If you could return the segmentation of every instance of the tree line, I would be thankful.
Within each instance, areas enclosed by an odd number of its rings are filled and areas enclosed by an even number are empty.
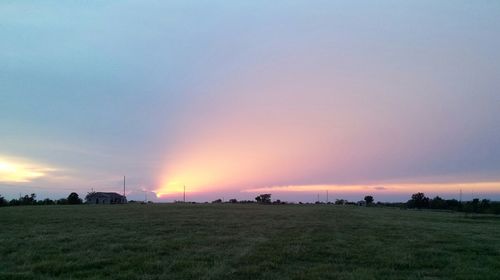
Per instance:
[[[325,202],[317,201],[313,203],[315,204],[353,205],[375,207],[377,206],[382,207],[395,207],[407,209],[426,209],[445,210],[471,213],[500,214],[500,201],[493,201],[486,199],[475,198],[469,201],[459,201],[455,199],[444,199],[438,196],[431,198],[427,197],[424,193],[419,192],[412,195],[407,202],[374,202],[374,197],[370,195],[365,196],[363,200],[355,202],[344,199],[337,199],[332,202]],[[214,200],[212,203],[241,203],[276,204],[291,204],[278,199],[273,201],[271,198],[272,194],[261,194],[254,199],[254,201],[246,200],[239,201],[233,198],[225,202],[221,199]],[[306,203],[298,202],[298,204],[312,204],[310,203]]]
[[[500,202],[491,201],[487,199],[483,199],[475,198],[469,201],[459,201],[455,199],[450,199],[446,200],[438,196],[431,198],[427,197],[424,193],[419,192],[412,195],[410,199],[406,204],[407,208],[426,209],[431,209],[446,210],[475,213],[500,214]]]
[[[54,200],[48,198],[41,200],[37,200],[35,192],[29,195],[22,196],[18,199],[7,200],[0,194],[0,207],[5,206],[10,206],[33,205],[71,205],[82,204],[83,202],[77,193],[71,192],[66,198],[62,198]]]
[[[363,201],[353,202],[343,199],[337,199],[333,202],[327,204],[344,205],[379,206],[392,207],[396,207],[408,209],[426,209],[445,210],[472,213],[500,214],[500,202],[483,199],[475,198],[469,201],[459,201],[455,199],[444,199],[438,196],[431,198],[427,197],[424,193],[419,192],[412,195],[407,202],[374,202],[374,197],[370,195],[365,196]],[[65,198],[61,198],[56,200],[52,200],[48,198],[41,200],[37,200],[35,193],[22,196],[18,199],[7,200],[0,194],[0,207],[5,206],[38,205],[73,205],[82,204],[83,201],[76,192],[72,192]],[[280,204],[289,204],[278,199],[273,201],[270,194],[261,194],[253,200],[244,200],[230,199],[226,202],[221,199],[214,200],[212,203],[237,203]],[[324,204],[326,203],[318,201],[314,204]],[[297,204],[305,204],[301,202]]]

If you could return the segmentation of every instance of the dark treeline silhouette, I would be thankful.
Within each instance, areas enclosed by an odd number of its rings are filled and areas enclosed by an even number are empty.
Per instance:
[[[500,214],[500,202],[493,202],[487,199],[483,199],[475,198],[473,200],[461,202],[455,199],[445,200],[438,196],[431,198],[426,197],[424,193],[417,193],[412,195],[410,200],[406,204],[407,208],[428,209],[448,210],[455,211],[465,212],[470,213],[479,213]]]
[[[71,205],[82,204],[83,202],[81,198],[79,198],[78,194],[73,192],[66,198],[61,198],[56,200],[52,200],[48,198],[41,200],[36,200],[36,194],[33,193],[29,195],[22,196],[18,199],[12,199],[8,201],[2,196],[0,194],[0,206],[13,206],[36,205]]]
[[[475,198],[469,201],[459,201],[455,199],[444,199],[438,196],[431,198],[427,197],[424,193],[419,192],[412,195],[407,202],[378,202],[374,203],[374,197],[370,195],[365,196],[364,199],[357,202],[352,202],[345,199],[337,199],[333,202],[328,203],[317,201],[314,204],[356,205],[370,207],[395,207],[405,209],[428,209],[454,211],[470,213],[495,214],[500,214],[500,201],[491,201],[487,199],[483,199]],[[56,200],[52,200],[48,198],[41,200],[37,200],[35,193],[22,196],[18,199],[7,200],[0,194],[0,207],[7,206],[38,205],[75,205],[84,203],[76,192],[72,192],[67,198],[63,198]],[[261,194],[253,200],[238,200],[233,198],[226,201],[218,199],[211,202],[215,204],[219,203],[240,204],[249,204],[253,203],[274,205],[279,204],[293,204],[295,203],[285,202],[278,199],[274,201],[271,200],[271,194]],[[306,203],[298,202],[298,204],[312,204],[314,203]],[[131,204],[136,201],[130,201]],[[179,200],[175,202],[181,203]],[[196,202],[188,202],[191,204]]]
[[[255,203],[255,201],[249,200],[238,200],[233,198],[226,201],[221,200],[223,199],[217,199],[211,202],[211,203],[216,204],[221,203],[240,204],[248,204]]]
[[[227,200],[229,201],[225,201],[222,199],[217,199],[211,202],[211,203],[216,204],[220,203],[239,204],[250,204],[254,203],[265,204],[288,204],[278,199],[274,201],[271,200],[271,194],[261,194],[255,198],[255,201],[249,200],[242,200],[238,201],[238,200],[234,198]]]

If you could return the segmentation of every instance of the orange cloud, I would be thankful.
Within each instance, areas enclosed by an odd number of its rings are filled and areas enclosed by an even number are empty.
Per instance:
[[[443,193],[456,193],[460,191],[460,189],[469,191],[480,192],[500,192],[500,182],[465,182],[463,183],[411,183],[399,184],[395,183],[380,185],[330,185],[326,184],[320,185],[301,185],[279,186],[265,187],[244,189],[242,192],[252,193],[267,192],[305,192],[334,191],[339,192],[354,193],[370,191],[379,191],[394,193],[423,192],[428,192],[432,193],[436,192]]]

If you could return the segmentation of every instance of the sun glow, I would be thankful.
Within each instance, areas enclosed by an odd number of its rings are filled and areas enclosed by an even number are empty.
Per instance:
[[[479,192],[497,192],[500,188],[500,182],[465,182],[461,183],[406,183],[402,184],[392,183],[388,184],[360,185],[299,185],[279,186],[265,187],[245,189],[241,192],[253,193],[266,192],[309,192],[329,191],[349,193],[364,193],[368,191],[377,192],[401,193],[414,192],[419,191],[432,193],[436,192],[445,193],[456,193],[460,191],[460,189]]]
[[[17,183],[30,182],[38,178],[45,177],[50,172],[55,170],[47,167],[43,167],[39,165],[22,161],[9,159],[5,158],[0,158],[0,182]]]

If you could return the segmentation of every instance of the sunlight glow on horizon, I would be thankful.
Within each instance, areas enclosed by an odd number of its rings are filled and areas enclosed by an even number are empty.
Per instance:
[[[31,182],[36,179],[47,176],[49,172],[55,171],[55,169],[41,166],[37,164],[31,163],[24,161],[17,160],[5,158],[1,157],[0,160],[0,182],[9,183],[22,183]]]
[[[406,183],[400,184],[396,183],[384,184],[348,185],[320,185],[280,186],[256,188],[242,190],[242,192],[252,193],[273,192],[312,192],[329,191],[344,192],[348,193],[352,192],[357,193],[380,191],[392,193],[425,192],[456,193],[460,191],[460,189],[464,190],[482,192],[498,192],[500,189],[500,182],[468,182],[458,183]]]
[[[0,45],[0,128],[3,133],[0,145],[0,194],[15,197],[22,191],[48,192],[56,199],[68,189],[84,193],[91,189],[120,191],[124,174],[130,196],[141,200],[151,192],[162,199],[178,199],[184,190],[201,201],[218,195],[250,197],[253,192],[283,192],[287,198],[314,197],[305,193],[326,190],[353,193],[376,190],[380,196],[394,192],[455,192],[461,187],[491,192],[490,198],[500,198],[500,138],[500,51],[500,1],[365,1],[294,1],[289,6],[275,1],[216,1],[208,3],[185,1],[155,1],[149,4],[137,1],[73,1],[42,3],[30,0],[0,3],[2,37],[6,43]]]

